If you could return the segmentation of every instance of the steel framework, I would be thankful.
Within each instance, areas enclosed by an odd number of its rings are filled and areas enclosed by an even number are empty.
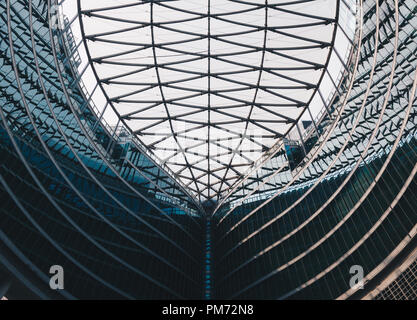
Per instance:
[[[323,1],[256,2],[235,0],[211,3],[187,1],[125,1],[118,5],[108,5],[104,2],[78,1],[81,28],[88,56],[97,79],[117,117],[139,140],[157,156],[202,200],[214,198],[240,179],[259,157],[283,139],[300,120],[317,92],[328,66],[337,31],[340,1],[323,4]]]

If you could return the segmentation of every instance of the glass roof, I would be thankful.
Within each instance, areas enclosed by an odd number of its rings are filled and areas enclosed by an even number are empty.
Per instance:
[[[336,35],[339,1],[317,0],[292,1],[262,0],[171,0],[163,1],[79,0],[81,29],[91,66],[107,102],[103,113],[107,121],[123,125],[191,190],[202,199],[215,198],[234,183],[267,151],[285,137],[302,117],[314,98],[328,65]],[[309,110],[309,114],[317,114],[319,110]]]

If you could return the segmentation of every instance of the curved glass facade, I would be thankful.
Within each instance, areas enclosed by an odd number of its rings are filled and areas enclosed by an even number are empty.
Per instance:
[[[413,0],[339,0],[325,12],[317,14],[322,0],[288,2],[220,1],[219,5],[162,1],[140,4],[130,1],[80,1],[7,0],[0,3],[0,276],[0,294],[12,298],[79,299],[94,298],[147,299],[341,299],[415,297],[415,263],[404,265],[416,249],[417,215],[417,165],[416,116],[417,104],[417,3]],[[52,265],[62,266],[65,273],[65,289],[51,291],[49,270]],[[266,131],[247,139],[262,147],[257,157],[250,157],[243,141],[251,124]],[[351,285],[353,265],[363,270],[364,289]],[[276,36],[301,55],[282,53],[272,38]],[[187,122],[192,127],[175,129],[163,127],[174,121]],[[143,8],[143,17],[133,22],[124,10],[132,12]],[[99,32],[91,26],[103,20],[112,21]],[[286,110],[281,100],[301,103]],[[176,139],[174,150],[162,143],[168,139]],[[220,146],[223,151],[210,154],[210,145]],[[241,121],[241,129],[232,132],[229,126]],[[137,30],[144,33],[143,42],[137,43]],[[164,108],[147,114],[154,104]],[[392,276],[401,265],[402,278]],[[302,68],[302,64],[316,65],[316,69]],[[158,77],[157,81],[146,74],[149,70]],[[310,82],[308,89],[294,84]],[[400,296],[402,286],[411,293]],[[180,153],[183,157],[177,161],[169,160]],[[236,162],[238,152],[246,163]],[[273,75],[262,82],[262,73]],[[105,71],[107,64],[112,65],[112,73]],[[162,151],[170,153],[168,158],[160,156]],[[185,140],[196,145],[184,147]]]

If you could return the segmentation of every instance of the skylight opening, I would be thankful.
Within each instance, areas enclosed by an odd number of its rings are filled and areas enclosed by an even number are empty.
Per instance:
[[[59,10],[68,20],[80,61],[76,68],[80,73],[86,96],[90,96],[96,112],[102,121],[106,122],[110,131],[117,132],[120,126],[130,131],[131,138],[201,200],[215,198],[244,176],[265,153],[286,138],[299,140],[313,129],[312,123],[319,121],[327,104],[336,93],[351,52],[355,28],[356,1],[339,1],[318,0],[300,3],[299,1],[209,0],[205,2],[195,0],[159,1],[65,0]]]

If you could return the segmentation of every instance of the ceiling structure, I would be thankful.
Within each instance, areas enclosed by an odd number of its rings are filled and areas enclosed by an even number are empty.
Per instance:
[[[273,0],[228,0],[114,1],[83,0],[78,2],[82,32],[85,39],[87,52],[96,77],[114,112],[124,125],[191,190],[201,199],[213,199],[241,178],[254,162],[279,141],[292,129],[308,107],[323,77],[333,47],[338,16],[338,1],[316,0],[293,1]]]

